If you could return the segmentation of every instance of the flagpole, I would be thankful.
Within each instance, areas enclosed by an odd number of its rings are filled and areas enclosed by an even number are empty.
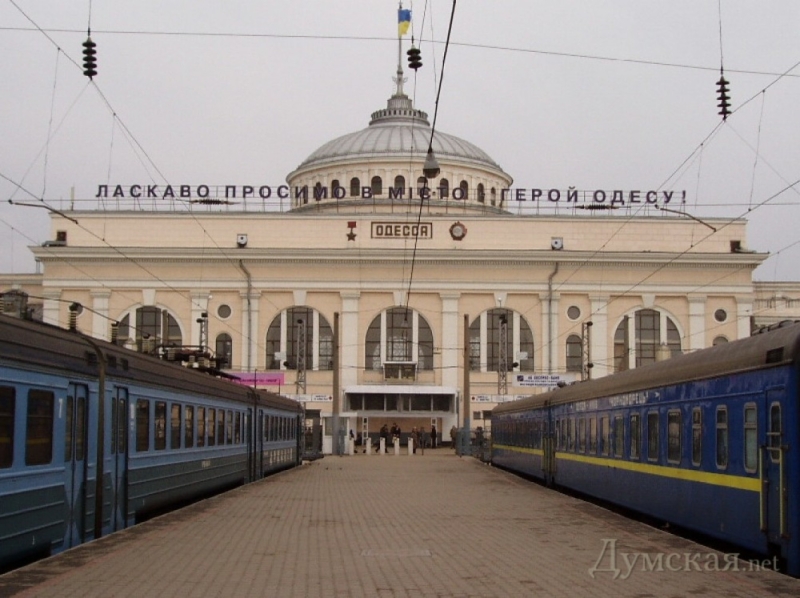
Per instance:
[[[396,85],[397,83],[396,95],[403,95],[403,81],[402,58],[402,34],[400,33],[399,22],[399,17],[398,20],[398,55],[397,76]],[[399,1],[398,18],[402,9],[402,1]]]

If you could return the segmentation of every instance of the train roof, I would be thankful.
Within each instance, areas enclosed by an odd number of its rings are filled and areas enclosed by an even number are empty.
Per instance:
[[[254,391],[258,396],[259,406],[302,412],[302,407],[298,402],[278,394],[254,389],[138,352],[76,332],[51,325],[0,314],[0,360],[51,368],[86,376],[97,376],[99,371],[97,349],[105,357],[107,375],[116,380],[128,380],[152,386],[157,385],[201,394],[213,391],[217,396],[242,403],[252,404]]]
[[[581,382],[531,397],[498,405],[492,412],[498,414],[519,411],[548,404],[559,404],[612,396],[754,370],[766,367],[773,367],[797,361],[800,355],[800,323],[795,322],[739,340],[690,353],[679,355],[666,360],[593,380]]]

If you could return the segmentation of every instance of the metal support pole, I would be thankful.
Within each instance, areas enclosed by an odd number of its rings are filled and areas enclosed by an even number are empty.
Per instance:
[[[332,450],[333,454],[342,455],[342,449],[340,441],[343,435],[340,434],[340,397],[341,393],[340,384],[340,350],[339,313],[335,311],[333,326],[333,377],[332,400]]]
[[[463,358],[463,395],[462,399],[463,417],[463,426],[459,438],[459,446],[458,455],[469,454],[470,426],[470,414],[471,407],[470,398],[470,350],[469,327],[469,317],[466,313],[464,316],[463,341],[464,345]]]

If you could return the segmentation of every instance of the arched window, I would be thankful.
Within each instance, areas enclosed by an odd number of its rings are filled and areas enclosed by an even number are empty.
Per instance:
[[[423,191],[421,191],[427,187],[427,179],[424,177],[418,177],[417,182],[417,193],[421,198]]]
[[[296,370],[302,357],[305,362],[305,370],[331,370],[333,366],[333,336],[331,327],[325,318],[314,309],[306,307],[293,307],[283,311],[274,318],[267,331],[266,346],[266,363],[269,370],[285,369]],[[303,335],[305,343],[301,343]]]
[[[393,187],[396,192],[402,192],[405,188],[405,178],[401,175],[395,176],[394,183]]]
[[[581,336],[576,335],[571,335],[567,337],[566,346],[566,370],[569,372],[580,372],[583,366],[582,359],[583,353]]]
[[[365,367],[369,370],[380,370],[384,362],[416,362],[418,370],[433,370],[433,334],[429,324],[418,312],[404,307],[396,307],[386,310],[375,317],[368,328],[365,340]],[[417,347],[416,358],[413,351],[415,343]]]
[[[382,195],[382,179],[378,176],[374,176],[371,180],[371,188],[373,196],[378,196]]]
[[[314,197],[315,201],[319,201],[324,198],[323,187],[321,183],[317,182],[314,187]]]
[[[490,191],[490,202],[492,206],[496,206],[496,191],[495,187],[492,187]]]
[[[718,346],[716,345],[726,344],[730,341],[724,336],[716,336],[712,342],[712,346]]]
[[[442,178],[439,182],[439,197],[442,199],[447,199],[449,196],[449,182],[447,178]]]
[[[532,331],[526,320],[519,313],[506,309],[498,308],[484,312],[471,323],[469,331],[470,353],[470,367],[471,371],[499,371],[504,352],[509,371],[514,362],[519,362],[518,369],[522,371],[534,371],[534,348]],[[504,326],[506,342],[504,349],[501,344],[501,337],[503,333]],[[483,370],[483,364],[487,365],[485,370]]]
[[[173,347],[182,346],[183,342],[180,327],[174,317],[165,310],[151,306],[146,306],[137,309],[135,315],[135,326],[131,330],[130,315],[125,315],[120,321],[118,332],[119,344],[134,343],[137,351],[149,353],[155,353],[159,347]]]
[[[352,177],[350,183],[350,197],[356,197],[360,196],[361,191],[360,186],[360,180],[356,177]]]
[[[483,203],[485,203],[485,193],[484,186],[481,182],[477,187],[477,198],[478,202]]]
[[[231,368],[232,364],[232,338],[226,333],[222,333],[217,336],[215,352],[217,363],[217,367],[221,369]]]
[[[469,199],[469,186],[466,180],[462,180],[459,185],[460,188],[462,193],[462,199],[466,201],[467,200]]]
[[[633,317],[626,316],[616,329],[614,337],[614,357],[615,371],[623,371],[630,368],[652,363],[661,359],[681,353],[681,340],[677,327],[673,320],[665,314],[656,310],[648,309],[644,309],[636,311]]]
[[[331,197],[333,198],[337,198],[336,193],[337,193],[337,189],[341,186],[339,181],[338,179],[334,179],[331,183]]]

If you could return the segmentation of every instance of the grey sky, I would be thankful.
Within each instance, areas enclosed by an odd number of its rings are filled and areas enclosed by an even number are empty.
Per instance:
[[[4,87],[0,99],[0,172],[55,207],[68,207],[71,187],[79,199],[93,198],[98,184],[277,185],[316,148],[330,139],[366,127],[371,112],[383,107],[392,90],[397,57],[395,0],[260,2],[193,0],[93,1],[91,22],[100,71],[92,86],[68,57],[81,64],[90,2],[0,1],[0,74]],[[740,217],[800,178],[800,128],[797,115],[800,81],[799,59],[800,3],[795,0],[748,1],[722,0],[722,49],[734,114],[709,138],[718,123],[716,89],[720,63],[719,5],[717,0],[644,1],[640,0],[461,0],[457,6],[436,128],[476,143],[515,178],[514,187],[645,190],[666,188],[687,191],[686,209],[697,216]],[[756,279],[800,280],[800,201],[800,190],[796,186],[750,212],[749,248],[775,254],[756,273]],[[406,90],[431,117],[452,1],[437,0],[426,2],[403,3],[413,10],[413,30],[421,45],[424,68],[408,75]],[[35,268],[27,247],[50,237],[46,210],[10,206],[6,199],[32,199],[0,177],[0,272],[27,272]],[[62,53],[17,10],[18,6],[62,48]],[[158,169],[152,167],[122,129],[126,127]],[[98,89],[117,113],[116,121]]]

